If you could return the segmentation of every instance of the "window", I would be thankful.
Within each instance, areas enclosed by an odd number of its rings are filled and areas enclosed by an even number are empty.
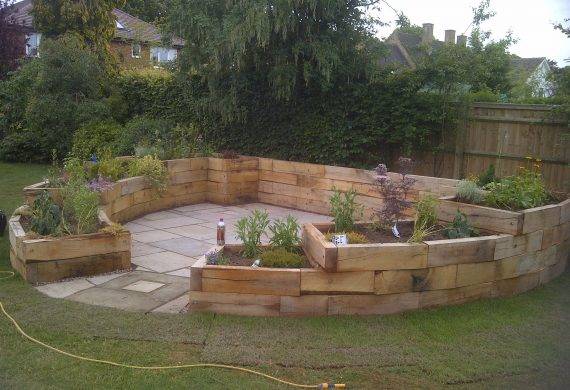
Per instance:
[[[141,45],[137,43],[133,43],[132,46],[132,57],[135,58],[140,58],[141,54]]]
[[[26,36],[26,55],[28,56],[32,56],[34,57],[39,55],[38,51],[41,39],[41,34],[37,33],[31,33]]]
[[[176,59],[177,55],[177,51],[176,49],[161,47],[151,47],[150,52],[150,56],[152,61],[157,63],[172,61]]]
[[[116,28],[122,30],[126,28],[120,23],[120,22],[116,20]]]

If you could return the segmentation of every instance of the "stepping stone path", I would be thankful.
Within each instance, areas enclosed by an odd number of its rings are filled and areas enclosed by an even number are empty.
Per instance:
[[[234,223],[240,218],[247,215],[254,209],[265,209],[269,214],[271,219],[283,218],[289,215],[295,216],[300,224],[308,222],[329,222],[331,217],[270,205],[255,203],[237,206],[224,206],[208,203],[202,203],[150,214],[125,224],[132,234],[132,271],[75,279],[37,286],[37,290],[53,298],[62,298],[89,304],[116,308],[131,311],[178,313],[184,310],[189,301],[188,294],[191,265],[216,243],[216,223],[222,217],[226,223],[226,243],[240,243],[235,237]]]

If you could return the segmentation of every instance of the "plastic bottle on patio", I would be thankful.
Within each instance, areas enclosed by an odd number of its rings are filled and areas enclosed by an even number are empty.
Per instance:
[[[217,246],[221,246],[225,245],[225,224],[222,217],[220,219],[217,225]]]

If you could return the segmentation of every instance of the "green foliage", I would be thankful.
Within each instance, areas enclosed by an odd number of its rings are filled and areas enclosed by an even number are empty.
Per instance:
[[[258,255],[261,251],[260,247],[261,243],[261,237],[265,232],[269,224],[269,217],[267,211],[255,209],[249,216],[240,219],[235,223],[236,236],[244,245],[243,255],[247,258],[253,258]]]
[[[474,204],[478,204],[482,203],[485,197],[484,193],[478,185],[474,181],[465,179],[459,181],[457,185],[457,190],[456,194],[457,200],[468,203]]]
[[[73,0],[34,0],[32,13],[34,18],[34,28],[45,37],[57,37],[69,33],[77,34],[87,44],[100,53],[101,58],[110,58],[109,44],[115,33],[115,17],[112,13],[114,8],[120,8],[125,4],[125,0],[103,0],[78,2]]]
[[[420,221],[415,221],[413,230],[412,234],[408,240],[409,243],[421,243],[426,240],[428,236],[432,234],[435,230],[435,226],[428,226],[426,220]]]
[[[499,182],[495,182],[488,184],[485,188],[487,191],[485,198],[485,203],[491,207],[493,207],[510,210],[521,210],[546,205],[551,199],[544,182],[540,173],[522,168],[518,175],[510,176],[503,179]]]
[[[88,234],[97,231],[99,222],[98,218],[99,196],[97,192],[91,190],[83,183],[70,181],[62,188],[63,202],[63,213],[64,217],[63,226],[64,230],[69,234]]]
[[[306,91],[324,91],[359,80],[373,80],[378,70],[382,44],[373,36],[374,20],[367,16],[368,2],[363,0],[347,2],[343,0],[323,1],[319,0],[282,2],[257,0],[245,2],[228,2],[193,0],[173,0],[169,5],[169,12],[165,19],[166,30],[185,39],[186,44],[179,58],[180,69],[187,74],[197,74],[205,79],[210,92],[202,102],[202,106],[220,113],[227,118],[236,118],[243,114],[244,108],[241,104],[245,96],[252,91],[268,91],[270,95],[280,100],[290,100]]]
[[[276,268],[302,268],[304,264],[304,258],[300,255],[287,250],[283,248],[278,248],[270,250],[261,253],[261,264],[263,267]]]
[[[335,227],[335,232],[349,232],[354,231],[356,219],[361,218],[363,213],[363,206],[357,204],[356,199],[356,191],[352,189],[344,193],[342,193],[336,189],[333,189],[333,194],[330,199],[330,205],[331,213]]]
[[[87,123],[110,117],[108,108],[102,99],[108,82],[107,76],[94,54],[75,36],[66,35],[55,39],[46,39],[42,41],[41,56],[28,62],[9,79],[0,86],[0,123],[6,138],[2,143],[0,154],[5,160],[44,162],[50,160],[51,152],[55,148],[60,159],[67,155],[70,149],[75,130]]]
[[[431,228],[437,225],[438,220],[437,215],[437,211],[436,209],[438,201],[436,197],[431,195],[422,197],[414,206],[416,217],[415,226],[426,228]]]
[[[51,235],[57,235],[60,233],[61,213],[61,209],[52,199],[48,192],[49,191],[42,191],[39,196],[35,199],[31,208],[31,223],[30,227],[32,231],[42,236]]]
[[[166,8],[166,0],[128,0],[122,9],[126,12],[143,20],[152,23],[158,21],[161,15],[165,14]]]
[[[112,157],[110,154],[103,153],[99,161],[92,166],[90,171],[90,178],[94,178],[101,177],[106,178],[112,181],[117,181],[126,177],[127,173],[129,170],[129,160],[124,160]]]
[[[466,215],[461,212],[458,209],[453,221],[449,224],[447,226],[444,233],[449,239],[467,238],[479,235],[478,231],[471,226],[467,219]]]
[[[87,179],[87,172],[86,172],[83,160],[79,159],[75,157],[71,157],[64,160],[64,174],[66,183],[71,183],[71,185],[82,185],[86,183]]]
[[[299,236],[300,225],[295,217],[288,215],[285,220],[277,219],[269,226],[269,231],[271,232],[270,239],[270,244],[272,247],[284,249],[289,252],[293,252],[297,250],[301,240]]]
[[[161,192],[165,191],[168,183],[168,172],[166,167],[162,161],[156,156],[145,156],[140,158],[136,158],[130,161],[129,168],[129,176],[144,176],[152,186]]]
[[[18,67],[20,59],[25,53],[26,38],[25,37],[25,29],[15,24],[10,15],[10,6],[12,2],[11,0],[0,0],[0,80],[5,78],[9,72],[13,71]]]
[[[495,174],[495,166],[491,163],[486,170],[477,177],[477,185],[482,188],[483,187],[490,183],[499,181]]]
[[[116,122],[111,120],[91,123],[81,126],[75,133],[73,139],[73,144],[71,153],[76,157],[85,160],[89,159],[93,155],[100,157],[107,151],[114,152],[116,142],[123,132],[123,127]]]

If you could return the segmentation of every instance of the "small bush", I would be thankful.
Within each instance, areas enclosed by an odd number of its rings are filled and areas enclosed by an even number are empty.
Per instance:
[[[235,223],[236,237],[243,242],[244,248],[242,253],[245,258],[255,258],[261,251],[260,247],[261,245],[261,238],[269,224],[269,217],[267,211],[255,210],[248,216],[240,219]]]
[[[166,190],[168,178],[168,172],[166,167],[161,160],[154,156],[144,156],[144,157],[131,160],[129,166],[129,176],[144,176],[151,184],[155,188],[162,192]]]
[[[116,144],[123,131],[122,126],[111,120],[107,120],[102,122],[97,122],[84,125],[75,132],[73,139],[72,154],[77,157],[83,160],[87,160],[93,155],[100,157],[106,152],[116,156]]]
[[[63,226],[64,230],[69,234],[88,234],[97,231],[99,223],[98,217],[99,197],[98,193],[90,190],[85,184],[78,184],[70,181],[62,190],[63,198],[63,213],[64,217]]]
[[[282,248],[278,248],[272,250],[266,251],[261,254],[261,264],[263,267],[278,268],[300,268],[304,265],[304,260],[302,256],[296,253],[293,253]]]
[[[483,202],[484,198],[484,194],[482,190],[477,185],[474,181],[468,180],[462,180],[458,182],[457,189],[457,200],[468,203],[475,204],[479,204]]]
[[[91,177],[96,179],[100,177],[114,182],[126,177],[129,170],[129,160],[125,160],[119,159],[113,157],[109,154],[104,153],[101,159],[91,167]]]
[[[31,208],[31,230],[36,233],[43,236],[48,235],[57,235],[61,233],[60,227],[61,219],[61,209],[52,199],[47,191],[42,191],[40,195],[35,199]]]
[[[270,244],[272,247],[284,249],[289,252],[293,252],[297,250],[297,246],[301,243],[301,239],[298,234],[300,226],[296,218],[290,215],[289,214],[285,220],[276,219],[269,227],[269,231],[271,232],[270,240]]]
[[[493,164],[490,164],[488,168],[482,173],[477,177],[477,185],[482,188],[488,184],[491,183],[499,181],[495,174],[495,168]]]
[[[349,232],[354,230],[356,218],[361,218],[363,212],[363,207],[357,204],[355,200],[356,195],[356,191],[353,189],[343,194],[338,190],[333,188],[334,192],[330,199],[330,207],[336,232]]]
[[[383,199],[383,205],[381,209],[375,211],[379,221],[380,226],[388,227],[396,226],[398,221],[402,220],[407,209],[411,207],[412,202],[407,198],[417,180],[409,176],[413,168],[414,164],[412,159],[404,157],[399,157],[397,164],[400,176],[399,180],[392,179],[388,174],[388,167],[384,164],[379,164],[375,169],[376,176],[375,181],[376,186]]]
[[[468,221],[466,216],[458,210],[457,211],[453,221],[446,227],[444,233],[448,238],[452,239],[473,237],[479,235],[478,231],[471,226]]]
[[[550,196],[547,190],[540,174],[524,168],[523,167],[518,175],[506,177],[499,182],[490,183],[484,188],[488,191],[485,197],[485,203],[492,207],[510,210],[520,210],[542,206],[549,202]]]
[[[225,265],[229,264],[229,258],[222,252],[224,251],[213,250],[209,250],[211,251],[206,252],[205,256],[207,265]]]
[[[438,200],[433,196],[429,195],[424,197],[416,203],[414,207],[416,212],[416,217],[415,226],[421,226],[425,228],[430,228],[436,226],[438,221],[436,208]]]
[[[117,145],[117,153],[120,155],[133,155],[135,151],[135,147],[139,145],[149,145],[154,144],[159,140],[167,139],[169,134],[175,126],[173,122],[168,120],[154,118],[146,116],[137,116],[125,124],[124,130],[119,139]]]

